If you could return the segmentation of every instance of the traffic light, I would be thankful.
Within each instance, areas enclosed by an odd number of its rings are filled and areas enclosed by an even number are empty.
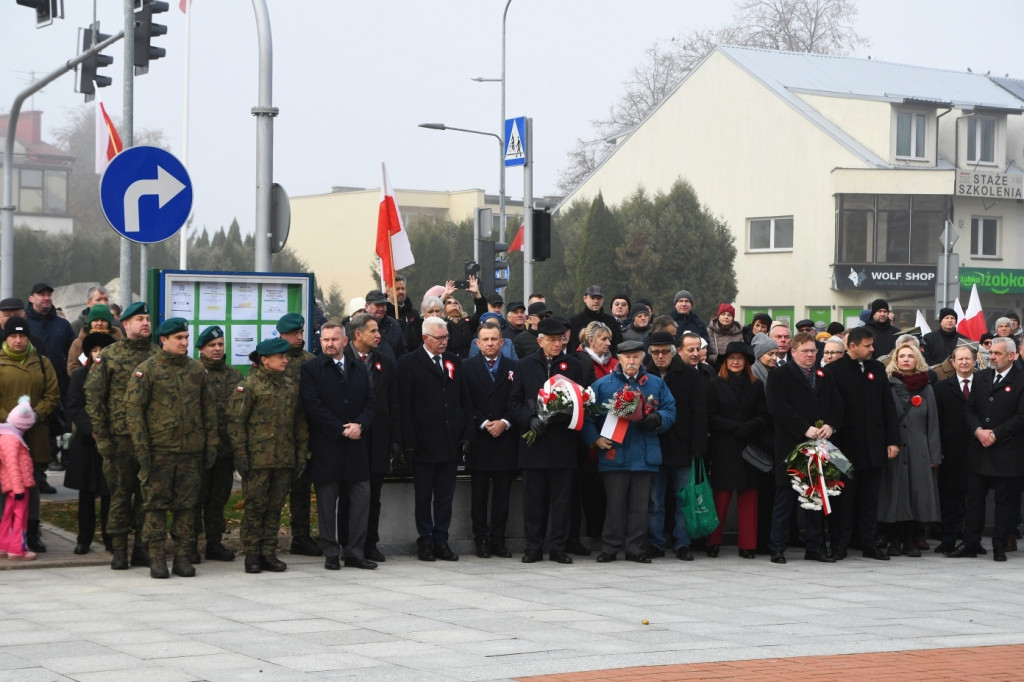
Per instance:
[[[532,214],[532,261],[543,261],[551,258],[551,215],[547,210],[533,209]]]
[[[498,289],[508,286],[508,263],[499,258],[498,254],[506,252],[509,244],[498,242],[480,240],[479,245],[479,256],[480,272],[478,284],[481,296],[485,296],[491,293],[496,293]]]
[[[95,94],[95,87],[106,87],[112,85],[112,77],[98,74],[98,68],[109,66],[115,61],[112,56],[101,53],[97,53],[88,58],[79,65],[79,86],[78,91],[86,96],[86,101],[91,101]],[[99,33],[99,23],[97,22],[82,31],[82,52],[86,52],[95,45],[111,37],[106,34]]]
[[[166,49],[152,46],[152,38],[167,34],[167,25],[153,23],[153,15],[168,11],[169,5],[162,0],[142,0],[141,7],[135,14],[134,43],[134,58],[135,74],[140,75],[148,73],[150,61],[162,58],[166,55]]]
[[[17,4],[35,9],[36,13],[36,21],[37,29],[52,24],[54,18],[63,18],[63,0],[17,0]]]

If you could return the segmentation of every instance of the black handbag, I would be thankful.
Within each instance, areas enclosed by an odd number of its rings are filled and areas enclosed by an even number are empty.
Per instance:
[[[773,462],[771,456],[763,449],[754,445],[747,445],[742,451],[741,456],[744,461],[760,472],[767,473],[771,471],[773,467]]]

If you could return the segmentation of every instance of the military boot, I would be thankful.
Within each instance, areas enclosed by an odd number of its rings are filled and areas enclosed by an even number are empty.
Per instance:
[[[123,534],[111,536],[112,546],[112,551],[113,557],[111,563],[112,570],[128,570],[129,564],[127,553],[127,536]]]
[[[135,566],[150,566],[150,558],[146,548],[141,538],[136,538],[131,555],[130,565]]]
[[[198,548],[197,543],[193,542],[190,547],[188,551],[187,556],[188,561],[192,564],[200,564],[202,560]]]
[[[256,553],[248,553],[245,555],[244,566],[245,573],[260,573],[262,569],[260,561],[260,556]]]
[[[229,550],[220,542],[216,542],[214,543],[208,543],[206,547],[205,556],[206,560],[227,561],[233,561],[235,558],[235,553]]]
[[[259,555],[259,563],[262,569],[273,572],[284,572],[287,567],[286,563],[278,559],[274,553],[273,553]]]
[[[163,540],[150,543],[150,550],[148,554],[150,561],[150,572],[151,578],[160,579],[164,579],[169,578],[169,572],[167,567]]]
[[[173,565],[172,570],[173,574],[182,577],[194,577],[196,573],[195,569],[190,561],[189,557],[183,554],[176,554],[173,560]]]

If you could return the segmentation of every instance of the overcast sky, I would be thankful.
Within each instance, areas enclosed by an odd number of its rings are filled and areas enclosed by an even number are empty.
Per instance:
[[[332,186],[380,187],[379,162],[385,161],[396,188],[447,190],[478,188],[498,192],[498,141],[484,136],[419,129],[419,122],[433,122],[498,133],[500,122],[500,85],[470,81],[470,77],[500,77],[502,0],[382,0],[378,2],[267,0],[273,29],[275,136],[274,178],[294,197],[329,192]],[[622,84],[653,42],[731,20],[732,4],[723,0],[512,0],[507,23],[507,116],[528,115],[534,118],[534,195],[554,194],[558,173],[577,138],[591,136],[590,120],[601,117],[622,91]],[[244,231],[251,231],[255,209],[255,121],[250,112],[258,95],[257,35],[252,3],[246,0],[194,0],[191,22],[191,113],[187,163],[195,188],[195,226],[216,229],[237,217]],[[1024,7],[1019,0],[860,0],[856,30],[872,42],[856,55],[900,63],[1024,77],[1019,45],[1024,22]],[[92,22],[93,1],[64,0],[66,18],[37,31],[32,11],[7,0],[0,4],[0,110],[4,111],[35,74],[47,74],[76,53],[78,29]],[[135,82],[135,127],[163,130],[174,153],[183,158],[183,98],[186,20],[174,0],[168,13],[158,16],[170,29],[157,43],[168,53]],[[74,75],[65,75],[24,106],[44,111],[44,140],[53,141],[52,130],[62,127],[69,111],[84,105],[82,96],[74,92]],[[119,120],[123,101],[121,47],[114,48],[113,85],[100,91],[109,110]],[[114,33],[123,25],[123,0],[95,0],[103,32]],[[522,196],[522,171],[509,169],[506,192],[514,199]]]

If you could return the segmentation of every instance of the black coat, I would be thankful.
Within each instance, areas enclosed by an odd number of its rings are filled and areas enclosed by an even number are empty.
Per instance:
[[[519,333],[513,337],[513,345],[517,356],[520,360],[528,356],[536,353],[540,347],[537,339],[538,335],[532,331],[527,329]]]
[[[943,362],[950,357],[957,344],[960,339],[969,340],[967,337],[955,331],[947,333],[940,329],[927,333],[921,338],[924,345],[923,354],[929,365],[936,365]]]
[[[843,402],[830,374],[815,368],[815,388],[811,388],[801,368],[794,361],[769,372],[766,388],[766,395],[769,413],[774,420],[775,474],[776,485],[785,486],[789,483],[786,461],[791,451],[799,444],[807,440],[806,431],[820,420],[838,431],[842,426]]]
[[[582,366],[576,358],[560,355],[552,360],[549,374],[543,349],[519,360],[518,370],[515,375],[508,405],[508,412],[523,433],[529,428],[530,417],[537,415],[537,395],[550,375],[560,374],[579,384],[583,383]],[[564,424],[560,425],[549,424],[544,434],[538,437],[532,447],[520,438],[518,452],[519,468],[546,469],[576,469],[579,434]]]
[[[470,406],[465,374],[456,354],[445,352],[441,361],[445,368],[443,374],[439,372],[423,347],[402,357],[398,364],[399,397],[403,446],[406,451],[415,450],[413,462],[434,463],[448,462],[457,459],[459,441],[470,441],[473,436],[473,426],[469,418]]]
[[[1024,455],[1021,451],[1024,441],[1024,372],[1012,367],[1007,374],[1000,386],[993,389],[995,369],[988,369],[975,374],[972,391],[967,404],[967,422],[971,436],[967,465],[967,472],[986,476],[1013,477],[1024,475]],[[979,428],[993,430],[997,442],[985,449],[973,434]]]
[[[717,490],[740,490],[759,486],[763,476],[742,458],[742,452],[746,446],[751,445],[766,449],[768,434],[767,423],[769,419],[764,386],[756,379],[752,384],[746,374],[726,380],[719,378],[710,383],[708,399],[708,419],[710,426],[710,466],[709,477],[712,487]]]
[[[667,373],[661,377],[676,401],[676,419],[670,428],[660,435],[663,466],[669,469],[690,467],[694,458],[704,458],[708,442],[708,383],[694,368],[686,364],[676,355],[672,359]],[[647,361],[646,370],[656,376],[662,376],[652,361]]]
[[[66,488],[83,491],[90,491],[97,495],[108,496],[110,492],[102,470],[102,459],[98,452],[93,435],[91,423],[85,408],[86,403],[84,384],[89,371],[88,367],[80,367],[71,374],[67,397],[67,413],[74,426],[74,430],[67,455],[64,482]]]
[[[887,445],[900,445],[899,421],[885,368],[880,361],[865,360],[863,373],[858,362],[845,355],[827,366],[825,371],[832,379],[842,399],[843,407],[842,428],[830,439],[854,465],[854,478],[858,469],[881,469],[887,462]]]
[[[603,308],[596,312],[585,306],[582,311],[572,316],[568,321],[571,328],[570,345],[574,348],[579,341],[579,332],[595,320],[607,325],[612,333],[610,350],[614,355],[618,344],[622,342],[623,338],[621,327],[618,321],[609,313],[604,312]]]
[[[864,326],[871,330],[873,334],[873,345],[874,349],[872,357],[876,359],[884,357],[890,354],[893,350],[897,339],[900,333],[900,329],[888,322],[881,324],[872,319],[868,319]]]
[[[343,378],[331,358],[322,355],[301,364],[299,391],[308,426],[311,457],[307,471],[308,479],[314,483],[332,483],[342,481],[365,481],[371,476],[366,436],[355,440],[343,436],[344,424],[358,422],[364,434],[368,434],[373,425],[375,400],[368,373],[361,362],[346,360]]]
[[[973,436],[967,421],[967,400],[964,396],[962,384],[958,375],[934,384],[933,388],[938,409],[938,418],[940,433],[942,460],[938,470],[939,489],[966,492],[967,455],[972,441],[976,440]]]
[[[517,459],[520,431],[515,420],[508,412],[508,402],[518,363],[499,353],[493,381],[484,356],[481,354],[462,362],[471,401],[470,419],[475,434],[467,461],[467,469],[474,471],[514,471],[517,467]],[[496,438],[480,427],[484,421],[494,421],[506,419],[512,426]]]
[[[391,472],[391,461],[390,445],[401,444],[401,429],[397,373],[397,364],[393,359],[378,350],[374,350],[369,355],[370,362],[367,368],[375,399],[373,424],[368,433],[364,433],[363,437],[368,440],[371,474],[386,474]],[[345,350],[345,356],[355,362],[361,362],[352,344],[348,343]]]

